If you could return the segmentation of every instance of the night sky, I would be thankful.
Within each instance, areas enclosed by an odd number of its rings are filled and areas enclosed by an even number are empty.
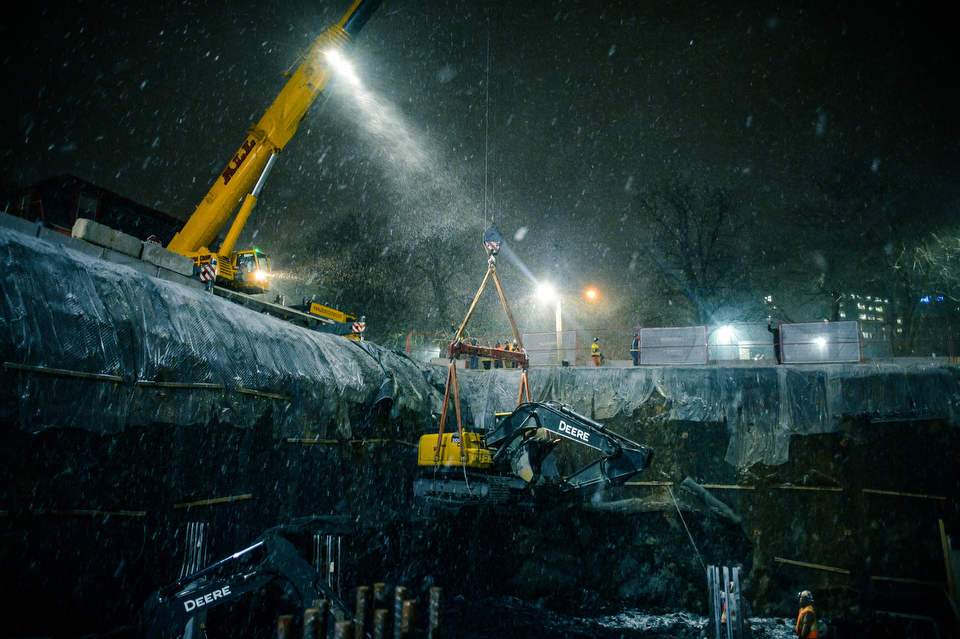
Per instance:
[[[461,321],[487,267],[479,238],[491,220],[502,229],[510,248],[498,264],[522,330],[552,330],[552,312],[534,299],[532,278],[552,281],[564,292],[570,327],[666,325],[725,320],[765,321],[771,312],[760,300],[774,294],[783,320],[826,320],[838,290],[896,292],[886,274],[935,232],[938,238],[957,238],[960,154],[958,50],[946,16],[905,3],[638,2],[432,3],[419,0],[385,0],[351,50],[361,89],[335,79],[280,157],[239,245],[256,244],[271,254],[280,287],[364,315],[383,343],[409,330],[436,330]],[[349,2],[295,2],[127,3],[67,2],[52,8],[31,5],[26,19],[0,26],[7,115],[2,121],[2,190],[67,172],[186,220],[281,87],[297,53],[347,10]],[[493,296],[475,322],[492,331],[504,330],[502,313]],[[601,292],[592,306],[576,302],[587,285]]]

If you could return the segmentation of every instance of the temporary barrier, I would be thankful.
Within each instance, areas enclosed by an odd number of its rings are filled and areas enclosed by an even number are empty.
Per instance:
[[[782,363],[816,363],[839,362],[861,362],[861,352],[858,325],[857,321],[845,321],[843,322],[824,322],[785,324],[780,325],[780,339]]]
[[[577,331],[561,331],[560,336],[560,349],[558,358],[558,334],[554,332],[532,333],[524,333],[522,337],[531,365],[560,365],[564,362],[575,365],[577,348]]]
[[[642,364],[707,364],[707,339],[706,326],[693,326],[691,327],[653,328],[645,328],[640,330],[640,359]]]

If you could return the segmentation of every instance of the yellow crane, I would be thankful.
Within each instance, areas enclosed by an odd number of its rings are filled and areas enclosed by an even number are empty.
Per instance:
[[[331,75],[329,56],[340,54],[353,36],[359,32],[383,0],[356,0],[339,22],[324,30],[298,59],[300,63],[292,74],[288,72],[289,80],[261,119],[249,131],[247,137],[183,228],[166,247],[171,251],[192,258],[195,265],[195,274],[203,279],[216,278],[217,282],[244,292],[262,293],[269,289],[270,257],[256,249],[234,251],[234,246],[256,202],[260,191],[276,156],[295,134],[299,123],[329,81]],[[239,205],[239,210],[225,238],[215,253],[208,248],[225,226]]]

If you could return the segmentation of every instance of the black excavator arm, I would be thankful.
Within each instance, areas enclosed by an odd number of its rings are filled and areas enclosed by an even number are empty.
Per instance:
[[[457,463],[460,448],[445,440],[440,447],[451,446],[452,451],[430,469],[436,437],[422,439],[420,464],[425,470],[414,484],[415,495],[437,503],[457,507],[468,504],[495,504],[523,500],[533,492],[573,495],[600,487],[621,485],[633,476],[649,467],[653,456],[653,450],[628,439],[558,403],[527,402],[502,418],[494,429],[483,438],[467,433],[466,454],[467,463]],[[555,447],[563,438],[597,450],[601,455],[599,459],[566,477],[560,477],[552,458]],[[490,461],[470,464],[474,459]]]
[[[603,453],[601,458],[560,481],[560,492],[580,491],[598,485],[621,485],[634,475],[650,466],[653,454],[653,449],[634,442],[610,430],[602,424],[579,414],[560,404],[531,402],[522,404],[498,424],[495,430],[486,437],[487,446],[498,450],[493,456],[494,464],[501,467],[507,462],[518,476],[541,476],[541,467],[537,462],[543,460],[558,440],[543,437],[542,430],[595,449]],[[524,467],[530,465],[529,471]]]
[[[282,581],[292,587],[300,597],[300,604],[304,610],[311,608],[317,599],[329,599],[339,610],[337,617],[352,619],[352,612],[323,581],[319,573],[301,557],[291,542],[269,531],[255,544],[154,592],[145,603],[139,632],[140,639],[176,639],[185,635],[185,629],[194,617],[205,614],[210,609],[250,594],[274,581]],[[256,566],[241,566],[257,553],[266,555]]]

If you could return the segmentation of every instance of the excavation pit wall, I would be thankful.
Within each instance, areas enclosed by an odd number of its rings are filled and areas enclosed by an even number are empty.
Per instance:
[[[957,367],[944,361],[806,366],[538,368],[527,373],[534,401],[559,401],[656,451],[652,467],[625,485],[578,500],[531,508],[448,511],[422,505],[411,495],[418,437],[437,428],[447,368],[416,363],[397,352],[299,328],[206,294],[0,227],[0,422],[4,435],[0,492],[4,608],[0,625],[16,636],[92,634],[131,625],[149,592],[179,577],[188,522],[209,524],[208,557],[211,562],[246,547],[271,525],[301,523],[299,545],[310,560],[312,533],[335,536],[344,547],[338,575],[344,586],[376,580],[444,587],[446,592],[514,596],[568,613],[595,614],[621,607],[707,611],[705,565],[739,565],[756,614],[790,617],[798,589],[817,591],[822,614],[839,619],[869,616],[878,610],[940,615],[946,606],[945,538],[957,535]],[[492,426],[493,415],[516,406],[520,370],[459,371],[465,427],[482,432]],[[560,469],[571,471],[594,457],[566,441],[558,451]]]

